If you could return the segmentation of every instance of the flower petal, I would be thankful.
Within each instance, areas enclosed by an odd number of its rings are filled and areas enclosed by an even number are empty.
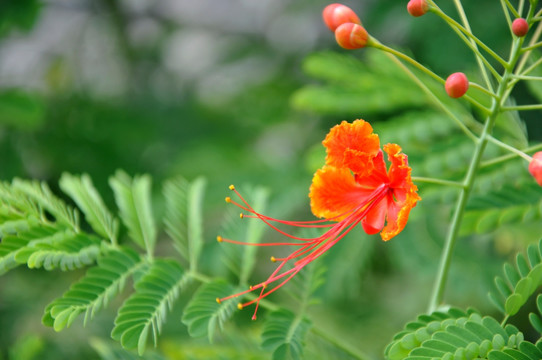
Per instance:
[[[380,150],[380,145],[378,135],[374,134],[370,124],[360,119],[350,123],[344,121],[332,128],[326,137],[322,144],[327,148],[326,165],[330,165],[338,167],[349,167],[354,173],[362,175],[370,173],[373,169],[372,158],[377,155]]]
[[[377,233],[381,231],[384,226],[388,209],[389,200],[387,195],[376,204],[373,207],[362,221],[362,226],[364,230],[367,234],[372,235]]]
[[[400,152],[401,148],[395,144],[386,144],[383,149],[388,153],[388,158],[391,163],[388,173],[390,181],[390,188],[392,189],[395,200],[390,203],[388,207],[387,219],[387,223],[380,235],[384,241],[387,241],[402,231],[408,221],[408,217],[411,209],[416,206],[418,200],[422,200],[417,193],[417,186],[412,183],[411,176],[411,169],[408,165],[408,159],[406,155]]]
[[[349,169],[342,167],[327,166],[327,165],[315,172],[310,190],[309,196],[311,200],[311,210],[315,216],[332,220],[339,221],[346,217],[347,213],[357,208],[364,203],[373,192],[374,189],[364,187],[357,183]]]

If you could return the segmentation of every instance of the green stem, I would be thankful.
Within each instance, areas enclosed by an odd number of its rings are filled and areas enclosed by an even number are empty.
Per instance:
[[[503,66],[507,65],[506,61],[503,59],[464,27],[456,21],[447,15],[443,12],[433,3],[435,7],[431,7],[431,10],[446,21],[449,24],[458,29],[469,38],[471,39],[479,46],[497,61]]]
[[[492,92],[489,90],[478,84],[473,82],[469,82],[469,87],[472,88],[476,89],[494,98],[497,96]]]
[[[433,100],[436,105],[445,112],[470,139],[476,142],[478,139],[476,135],[469,129],[466,124],[457,117],[427,86],[400,61],[399,61],[397,57],[390,53],[386,53],[390,59],[396,63],[426,94],[429,98]],[[472,121],[469,125],[473,128],[479,127],[479,122]]]
[[[509,106],[505,106],[500,109],[503,111],[519,111],[534,110],[538,110],[542,109],[542,104],[531,104],[529,105],[523,105]]]
[[[542,77],[536,76],[518,75],[514,75],[513,78],[518,80],[535,81],[542,81]]]
[[[518,13],[509,1],[510,0],[501,0],[501,2],[504,2],[508,8],[509,10],[514,16],[516,18],[520,17],[519,13]],[[505,14],[506,15],[508,19],[509,17],[507,12],[505,12]],[[504,10],[504,5],[503,8]]]
[[[420,182],[436,184],[439,185],[457,187],[464,188],[464,184],[459,182],[452,181],[440,179],[424,177],[420,177],[412,176],[412,181],[416,182]]]
[[[472,38],[466,43],[470,43],[474,49],[474,54],[480,70],[486,82],[486,84],[491,91],[493,91],[492,83],[491,82],[484,67],[484,64],[495,73],[495,71],[485,58],[478,50],[476,39]],[[457,10],[468,33],[472,35],[472,31],[467,17],[465,13],[460,0],[454,0],[455,5]],[[499,79],[498,75],[496,78]]]
[[[520,155],[517,153],[513,153],[505,155],[483,162],[480,166],[482,168],[494,165],[508,161],[514,159]],[[520,150],[525,154],[542,150],[542,144],[538,144],[533,146]],[[529,157],[528,161],[530,162],[531,160]]]
[[[497,139],[490,135],[489,137],[488,135],[488,140],[500,147],[507,150],[512,153],[523,158],[528,161],[531,161],[531,157],[526,154],[522,151],[517,149],[516,148],[505,143]]]
[[[445,80],[412,58],[403,53],[392,48],[386,46],[379,42],[373,38],[372,46],[377,49],[384,51],[404,60],[431,77],[441,84],[445,84]]]
[[[375,48],[391,54],[397,57],[406,61],[418,69],[430,76],[441,84],[445,84],[445,80],[415,60],[403,53],[392,48],[386,46],[377,41],[376,39],[372,38],[372,46]],[[489,110],[481,104],[472,98],[468,96],[463,96],[464,99],[468,101],[473,105],[480,109],[483,113],[489,113]]]
[[[446,240],[440,263],[429,306],[429,312],[434,312],[443,301],[445,288],[449,273],[453,252],[458,236],[463,216],[469,196],[472,190],[477,171],[480,166],[482,157],[495,123],[496,118],[501,111],[502,103],[505,99],[508,87],[508,81],[510,81],[513,69],[519,58],[522,40],[516,38],[512,44],[509,62],[506,64],[504,74],[497,90],[497,99],[493,100],[491,112],[487,117],[484,124],[484,128],[475,149],[464,180],[464,187],[460,192],[456,205]]]

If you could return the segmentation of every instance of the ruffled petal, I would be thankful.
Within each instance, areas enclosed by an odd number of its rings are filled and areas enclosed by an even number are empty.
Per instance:
[[[340,221],[351,211],[357,208],[366,201],[374,190],[360,186],[355,180],[350,170],[344,167],[340,168],[332,166],[325,166],[315,173],[310,190],[309,196],[311,200],[311,209],[314,215],[318,217],[330,219],[336,221]]]
[[[355,120],[352,124],[344,121],[340,124],[333,127],[328,134],[323,142],[327,150],[326,163],[328,165],[339,167],[349,167],[354,173],[362,175],[370,173],[373,169],[372,158],[377,155],[380,150],[380,145],[378,135],[374,134],[371,125],[363,120]]]
[[[389,240],[401,232],[405,226],[408,220],[409,214],[412,208],[416,206],[417,202],[421,199],[414,191],[407,193],[405,201],[401,204],[393,202],[388,208],[387,219],[387,223],[381,233],[382,240],[387,241]]]
[[[416,206],[418,200],[422,200],[417,193],[417,186],[411,181],[411,169],[408,165],[408,159],[406,155],[400,152],[401,148],[395,144],[386,144],[383,149],[388,153],[388,158],[391,163],[388,173],[391,188],[393,192],[394,201],[389,203],[387,215],[387,223],[380,235],[384,241],[387,241],[402,231],[408,220],[409,214],[412,208]]]
[[[412,184],[411,179],[411,169],[408,165],[408,159],[407,155],[401,152],[401,147],[396,144],[387,144],[384,146],[384,150],[388,155],[388,159],[391,164],[388,172],[388,176],[391,188],[407,188]]]

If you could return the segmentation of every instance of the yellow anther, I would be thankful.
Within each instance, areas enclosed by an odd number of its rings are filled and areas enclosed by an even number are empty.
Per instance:
[[[262,286],[263,289],[266,289],[267,287],[267,283],[263,283]]]
[[[277,261],[275,257],[274,256],[270,256],[272,257],[270,258],[272,262],[276,262]]]
[[[251,290],[253,290],[253,286],[251,285],[249,286],[249,290],[253,291]]]
[[[227,203],[231,203],[231,198],[230,197],[226,197],[225,200]]]
[[[220,299],[220,298],[217,297],[216,300],[217,303],[220,304],[222,303]]]
[[[238,309],[241,310],[243,309],[243,305],[240,303],[238,303],[237,306]]]
[[[235,187],[233,184],[229,186],[229,189],[233,191],[234,189],[235,191]]]
[[[219,242],[222,242],[223,240],[223,239],[219,234],[216,239],[218,243]]]
[[[244,218],[244,214],[242,213],[240,213],[240,219],[243,219]]]

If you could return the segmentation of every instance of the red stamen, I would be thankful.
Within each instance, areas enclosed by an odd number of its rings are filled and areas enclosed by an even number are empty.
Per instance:
[[[260,301],[283,286],[304,267],[319,257],[333,246],[362,221],[369,211],[387,195],[390,189],[388,184],[382,184],[374,190],[370,197],[353,209],[337,217],[345,217],[340,221],[333,224],[321,224],[333,219],[325,219],[313,221],[287,221],[274,219],[256,212],[231,184],[231,188],[246,206],[229,199],[225,200],[254,215],[240,215],[243,217],[258,218],[274,230],[292,239],[302,241],[301,243],[294,242],[268,243],[249,243],[223,238],[219,235],[216,239],[220,242],[226,242],[243,245],[260,246],[278,246],[282,245],[293,246],[302,246],[284,258],[271,257],[271,261],[280,263],[264,282],[249,287],[249,289],[217,300],[219,304],[223,301],[249,293],[257,289],[261,289],[259,296],[247,302],[238,304],[238,308],[241,309],[256,302],[255,310],[252,319],[255,320]],[[301,227],[331,227],[324,234],[315,238],[302,238],[291,235],[279,229],[269,222],[276,222],[286,225]],[[281,272],[284,266],[291,260],[299,257],[303,257],[294,263],[294,268]],[[268,285],[284,279],[277,285],[266,292]]]

